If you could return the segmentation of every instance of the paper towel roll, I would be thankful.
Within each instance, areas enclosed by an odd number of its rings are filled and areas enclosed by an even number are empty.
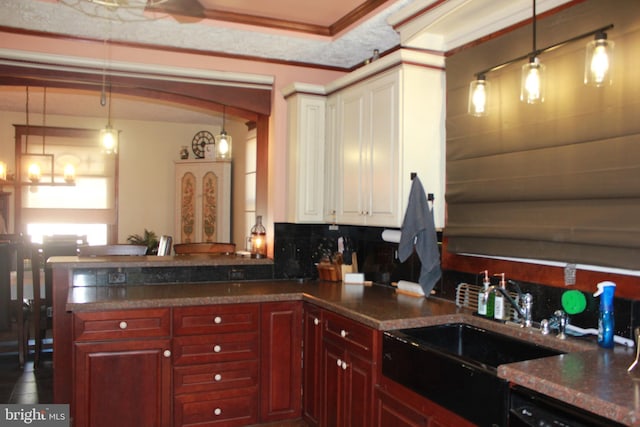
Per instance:
[[[382,233],[382,239],[387,242],[399,243],[400,241],[401,236],[401,232],[402,231],[398,230],[385,229]]]
[[[421,285],[417,283],[409,281],[401,280],[397,282],[397,288],[400,290],[405,291],[409,293],[423,296],[425,295]]]

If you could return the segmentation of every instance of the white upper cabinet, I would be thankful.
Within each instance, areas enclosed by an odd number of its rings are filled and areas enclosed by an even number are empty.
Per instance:
[[[288,152],[287,205],[287,220],[291,222],[302,223],[324,222],[324,217],[325,131],[325,106],[326,100],[324,95],[318,95],[308,92],[323,90],[316,86],[305,85],[301,88],[306,92],[297,92],[301,87],[295,86],[288,88],[286,93],[288,105]]]
[[[434,216],[436,228],[444,227],[445,155],[444,111],[445,105],[445,83],[444,60],[442,56],[423,52],[399,50],[367,65],[323,87],[315,87],[316,92],[311,94],[307,84],[302,92],[299,86],[288,91],[289,119],[289,220],[297,222],[325,222],[343,224],[401,227],[411,188],[411,173],[417,173],[426,192],[434,195]],[[310,113],[308,104],[321,103],[324,98],[323,125],[322,131],[320,125],[319,108]]]

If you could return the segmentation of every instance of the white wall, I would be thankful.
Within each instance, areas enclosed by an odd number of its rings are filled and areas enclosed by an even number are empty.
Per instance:
[[[112,126],[120,131],[119,170],[120,181],[118,215],[119,220],[118,243],[125,243],[128,235],[142,233],[146,229],[154,231],[157,235],[166,234],[173,235],[175,190],[173,161],[179,159],[179,150],[184,144],[188,147],[191,157],[191,140],[198,131],[207,130],[216,135],[220,132],[220,127],[213,125],[208,127],[197,124],[139,121],[113,119]],[[25,124],[24,113],[3,112],[0,115],[0,158],[7,162],[10,172],[14,172],[14,131],[13,124]],[[46,122],[47,126],[55,126],[100,129],[107,123],[104,118],[79,118],[47,115]],[[226,121],[227,132],[233,137],[234,146],[243,142],[246,138],[247,131],[243,121],[239,122],[227,116]],[[42,117],[37,114],[30,114],[30,124],[42,124]],[[243,165],[244,159],[234,157],[234,164]],[[236,243],[241,247],[245,246],[241,235]],[[243,150],[234,148],[234,154],[241,154]],[[5,191],[12,191],[11,187],[5,187]]]

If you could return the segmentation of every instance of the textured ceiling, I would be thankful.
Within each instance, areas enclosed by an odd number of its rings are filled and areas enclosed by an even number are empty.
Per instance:
[[[264,18],[277,15],[291,24],[302,23],[327,28],[348,15],[360,19],[335,36],[322,36],[308,32],[277,29],[268,26],[268,20],[259,21],[257,25],[250,25],[213,19],[184,19],[160,13],[144,13],[142,8],[111,11],[83,0],[1,0],[3,12],[0,16],[0,26],[19,28],[74,36],[188,49],[232,55],[247,56],[347,68],[351,68],[370,57],[375,48],[383,52],[399,45],[399,35],[386,21],[387,17],[414,0],[378,1],[372,5],[381,4],[367,15],[349,15],[355,8],[370,3],[359,0],[325,0],[321,2],[308,0],[279,0],[258,2],[249,0],[201,0],[202,4],[211,8],[212,12],[233,11],[245,17],[245,22],[253,22],[247,13],[252,12],[251,16]]]

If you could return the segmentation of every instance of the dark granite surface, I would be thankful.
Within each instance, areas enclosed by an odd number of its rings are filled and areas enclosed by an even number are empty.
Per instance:
[[[504,325],[474,316],[469,310],[457,307],[451,301],[434,298],[417,298],[395,293],[393,288],[382,286],[343,285],[339,283],[308,281],[261,281],[257,282],[241,282],[128,286],[76,287],[71,289],[66,307],[71,312],[152,307],[294,300],[308,301],[380,330],[389,330],[453,322],[467,322],[568,352],[563,355],[499,366],[498,375],[512,382],[630,426],[640,426],[640,369],[629,374],[626,370],[636,355],[633,349],[617,346],[615,350],[600,349],[592,342],[572,338],[562,341],[552,336],[543,336],[535,329],[523,329],[513,325]]]

